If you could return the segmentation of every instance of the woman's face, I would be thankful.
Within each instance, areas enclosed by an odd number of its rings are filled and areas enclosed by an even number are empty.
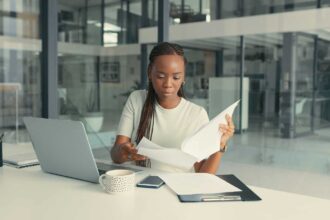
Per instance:
[[[150,81],[151,81],[157,95],[159,99],[164,99],[173,98],[177,97],[178,92],[184,80],[184,72],[185,68],[184,61],[183,57],[176,55],[161,55],[156,58],[152,66],[150,67],[148,75]]]

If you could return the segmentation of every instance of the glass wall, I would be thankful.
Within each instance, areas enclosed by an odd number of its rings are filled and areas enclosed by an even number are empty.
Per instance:
[[[308,9],[317,8],[317,0],[298,0],[286,1],[258,0],[246,0],[242,1],[220,1],[220,7],[221,9],[219,19],[224,18],[239,17],[257,15],[284,12],[291,11],[304,10]]]
[[[249,78],[249,104],[248,108],[249,122],[248,131],[259,131],[267,128],[270,132],[277,133],[279,112],[279,90],[281,66],[282,52],[283,36],[280,34],[272,34],[270,35],[251,35],[245,37],[245,66],[244,77]]]
[[[316,30],[309,32],[278,33],[250,35],[244,36],[244,63],[242,88],[240,84],[241,68],[241,50],[240,37],[231,37],[182,41],[177,43],[185,46],[188,58],[186,91],[191,101],[203,106],[208,110],[209,117],[212,118],[223,109],[236,100],[240,99],[242,90],[242,113],[240,118],[240,109],[235,110],[234,120],[237,130],[241,124],[243,132],[235,135],[231,144],[234,149],[226,155],[225,160],[234,163],[290,169],[327,174],[328,155],[326,151],[330,125],[329,114],[329,90],[330,86],[329,75],[329,36],[327,30]],[[189,56],[191,48],[196,48],[194,54],[204,68],[204,75],[207,81],[206,96],[200,96],[198,84],[199,80],[198,74],[191,74],[194,65],[190,64]],[[209,59],[203,59],[202,54],[208,54]],[[209,76],[207,69],[214,70]],[[313,150],[308,149],[312,144]]]
[[[194,41],[181,41],[176,42],[186,48],[185,51],[188,62],[186,69],[186,83],[184,89],[186,95],[189,100],[204,107],[208,112],[210,119],[217,115],[220,111],[225,109],[227,106],[240,99],[240,62],[241,58],[240,37],[229,37],[231,38],[192,40]],[[240,123],[240,108],[238,107],[235,113],[234,120],[238,126]],[[243,90],[248,89],[248,79],[244,78],[243,83]],[[248,115],[244,113],[244,122],[243,124],[246,128],[248,121]],[[248,104],[244,102],[244,106]]]
[[[142,25],[142,2],[146,5],[147,11],[144,27],[155,26],[156,24],[158,14],[157,11],[157,1],[155,0],[144,1],[136,0],[126,1],[114,0],[100,0],[92,1],[78,0],[73,2],[61,0],[59,0],[59,41],[64,42],[78,43],[109,46],[115,46],[121,44],[129,44],[138,42],[138,30]]]
[[[140,47],[138,43],[138,30],[141,25],[141,1],[103,1],[89,1],[81,0],[73,2],[65,1],[60,1],[59,14],[71,14],[68,21],[64,22],[66,27],[59,35],[58,68],[59,80],[58,85],[60,113],[60,118],[78,120],[84,123],[91,144],[94,149],[96,157],[100,158],[109,159],[109,147],[113,145],[117,128],[123,107],[130,93],[134,90],[140,88]],[[59,30],[63,25],[63,20],[59,25]]]
[[[329,7],[330,5],[330,0],[321,0],[322,6],[323,7]]]
[[[317,59],[315,81],[315,90],[314,113],[314,127],[316,130],[319,129],[326,128],[330,126],[330,38],[328,35],[324,35],[324,31],[326,34],[329,30],[321,30],[319,34],[323,38],[318,38],[317,43]]]
[[[330,2],[327,0],[292,0],[288,1],[280,0],[276,1],[272,0],[234,0],[236,1],[228,0],[224,0],[220,1],[216,0],[182,0],[172,0],[170,3],[170,16],[172,24],[177,24],[195,22],[207,22],[211,20],[240,17],[269,14],[302,10],[313,9],[317,8],[320,3],[320,7],[330,7]]]
[[[0,43],[1,41],[0,53],[0,133],[5,132],[5,142],[9,143],[14,142],[24,142],[29,140],[28,136],[25,131],[22,119],[25,116],[41,116],[40,62],[40,56],[41,44],[39,38],[39,0],[21,1],[14,1],[2,0],[0,3],[1,16],[0,14]]]
[[[102,33],[101,17],[102,13],[101,4],[101,0],[92,1],[78,0],[73,2],[67,1],[59,0],[58,25],[59,37],[59,41],[64,42],[79,43],[101,45],[102,41]]]
[[[188,23],[193,22],[210,21],[211,19],[210,4],[212,0],[206,0],[202,1],[196,0],[183,0],[185,1],[177,0],[171,0],[170,3],[170,13],[171,23],[173,24]]]
[[[312,118],[313,96],[313,87],[314,89],[313,80],[314,75],[315,45],[315,39],[313,35],[299,33],[296,38],[297,44],[296,53],[297,51],[296,60],[297,64],[296,73],[296,85],[294,109],[295,117],[295,131],[296,135],[303,134],[307,132],[311,132],[312,128]]]

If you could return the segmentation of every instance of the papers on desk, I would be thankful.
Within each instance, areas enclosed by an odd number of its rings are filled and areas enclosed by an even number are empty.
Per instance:
[[[37,158],[35,153],[20,153],[22,154],[17,154],[9,156],[4,157],[3,161],[4,163],[4,164],[18,168],[21,168],[29,166],[38,165],[39,165],[39,162]]]
[[[19,143],[3,143],[3,151],[4,149],[3,156],[3,161],[5,165],[12,166],[18,168],[26,167],[29,166],[38,165],[39,163],[38,161],[31,142],[21,142]]]
[[[39,162],[37,158],[35,153],[24,153],[20,154],[17,154],[5,157],[3,160],[3,163],[9,166],[12,166],[17,168],[21,168],[30,166],[39,165]]]
[[[216,176],[206,173],[169,173],[167,174],[160,174],[159,176],[166,184],[168,186],[178,195],[206,194],[221,193],[241,191],[240,189],[230,184]]]
[[[208,123],[200,128],[196,133],[191,136],[186,138],[183,142],[180,149],[171,149],[160,146],[152,142],[145,138],[141,140],[137,147],[139,154],[146,156],[151,159],[159,161],[167,164],[173,166],[185,169],[191,169],[196,161],[198,162],[208,157],[215,152],[219,151],[219,145],[221,138],[222,134],[219,130],[219,124],[227,124],[226,117],[225,119],[226,114],[232,116],[235,109],[239,102],[239,100],[231,105],[226,109],[219,114]]]

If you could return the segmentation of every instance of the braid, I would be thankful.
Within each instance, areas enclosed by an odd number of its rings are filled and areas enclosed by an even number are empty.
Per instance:
[[[142,110],[139,124],[136,137],[136,143],[139,143],[144,136],[149,139],[152,139],[154,120],[155,105],[156,99],[156,93],[151,82],[149,82],[148,87],[147,96]],[[184,52],[183,48],[179,45],[173,43],[163,42],[156,45],[152,50],[149,56],[149,60],[148,71],[150,71],[153,64],[155,60],[158,56],[165,55],[177,55],[181,56],[184,60],[186,66],[187,61],[184,56]],[[145,161],[137,161],[136,164],[142,166],[146,166],[150,167],[150,159]],[[183,91],[182,85],[178,93],[178,97],[185,97]]]

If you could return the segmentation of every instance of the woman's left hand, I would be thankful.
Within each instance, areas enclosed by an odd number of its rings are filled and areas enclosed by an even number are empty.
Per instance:
[[[233,136],[235,129],[235,127],[231,117],[227,114],[226,116],[227,124],[221,124],[219,125],[219,129],[223,134],[221,138],[220,145],[220,147],[222,147],[226,146],[229,139]]]

